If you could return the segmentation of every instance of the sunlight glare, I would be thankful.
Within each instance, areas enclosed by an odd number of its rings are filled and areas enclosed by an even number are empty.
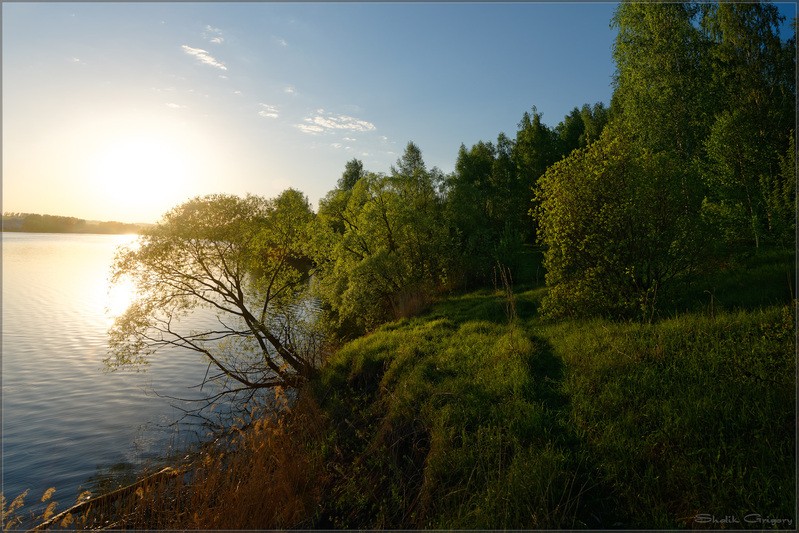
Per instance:
[[[135,300],[136,292],[134,283],[130,280],[125,279],[110,286],[107,294],[106,305],[106,315],[113,320],[122,315]]]
[[[178,143],[162,136],[154,135],[139,135],[119,138],[107,144],[98,150],[94,160],[92,176],[94,192],[99,200],[126,209],[150,210],[155,206],[170,205],[186,186],[189,172],[189,159]]]
[[[125,312],[135,300],[137,296],[137,291],[135,283],[129,277],[125,277],[114,283],[108,283],[105,298],[104,312],[106,316],[110,321],[114,320]],[[139,244],[138,236],[133,235],[118,236],[117,246],[134,250],[138,248]]]

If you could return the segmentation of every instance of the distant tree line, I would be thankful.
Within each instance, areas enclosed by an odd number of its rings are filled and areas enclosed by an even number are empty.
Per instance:
[[[80,233],[103,234],[121,234],[138,233],[142,228],[142,224],[135,224],[110,221],[89,221],[73,217],[8,212],[2,215],[2,231],[11,232],[52,233]]]
[[[618,31],[613,51],[616,69],[612,102],[574,107],[556,127],[548,127],[535,107],[522,115],[513,139],[501,132],[495,141],[460,147],[452,174],[425,165],[420,147],[411,142],[388,173],[370,172],[354,158],[314,213],[303,194],[290,189],[273,200],[216,195],[192,200],[167,215],[161,224],[144,231],[141,247],[120,256],[115,275],[135,277],[143,300],[119,319],[113,335],[111,364],[143,363],[141,356],[161,346],[184,346],[203,354],[234,389],[293,385],[311,375],[321,344],[309,328],[323,328],[325,339],[355,337],[387,321],[412,314],[441,291],[490,283],[498,266],[517,276],[536,249],[542,254],[548,290],[540,309],[551,317],[589,315],[650,319],[699,273],[712,271],[737,254],[753,254],[770,247],[793,248],[796,233],[795,34],[783,40],[778,33],[783,19],[771,3],[620,3],[611,22]],[[178,317],[199,305],[217,309],[224,316],[218,329],[202,334],[177,331]],[[311,326],[300,302],[319,301],[319,319]]]

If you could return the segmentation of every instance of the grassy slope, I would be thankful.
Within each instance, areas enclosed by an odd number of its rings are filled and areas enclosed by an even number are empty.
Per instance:
[[[778,286],[785,277],[784,257],[753,261],[709,283],[715,300],[697,304],[697,310],[650,325],[599,320],[546,322],[535,313],[544,289],[528,290],[515,295],[515,320],[507,298],[498,292],[477,292],[443,301],[423,316],[394,323],[345,346],[332,360],[315,387],[315,395],[331,422],[324,453],[328,490],[317,525],[340,527],[424,527],[428,528],[697,527],[696,514],[743,517],[749,513],[795,520],[795,373],[794,318],[789,305],[780,303]],[[724,309],[720,294],[730,303],[741,283],[740,310]],[[744,272],[759,272],[755,283]]]
[[[546,321],[536,313],[545,289],[528,288],[510,296],[502,291],[477,291],[440,302],[422,316],[392,323],[341,348],[284,419],[260,422],[225,446],[214,444],[195,458],[188,476],[138,491],[133,499],[95,510],[76,520],[146,529],[402,528],[634,528],[721,527],[694,519],[698,515],[743,520],[748,513],[796,522],[795,441],[796,405],[794,316],[789,302],[792,256],[765,253],[695,285],[693,310],[649,325],[596,320]],[[733,524],[758,529],[770,524]]]

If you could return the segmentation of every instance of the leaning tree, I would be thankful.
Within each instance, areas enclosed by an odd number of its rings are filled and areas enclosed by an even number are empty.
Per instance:
[[[200,354],[208,366],[204,382],[215,381],[221,385],[212,401],[224,395],[243,393],[251,398],[257,390],[298,386],[314,374],[319,365],[320,337],[313,332],[306,291],[312,266],[306,252],[309,227],[314,215],[304,195],[290,188],[274,199],[251,196],[212,195],[193,199],[169,211],[158,224],[143,233],[136,244],[118,251],[112,270],[112,282],[131,279],[137,290],[137,298],[125,313],[118,317],[110,331],[110,352],[105,364],[112,369],[147,364],[153,355],[167,348],[186,349]]]

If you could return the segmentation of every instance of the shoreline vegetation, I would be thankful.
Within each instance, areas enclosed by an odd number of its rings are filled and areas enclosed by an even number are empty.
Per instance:
[[[529,282],[446,294],[414,316],[387,323],[367,335],[343,344],[285,410],[260,418],[166,469],[161,464],[134,484],[92,501],[79,501],[74,513],[60,511],[52,501],[38,519],[50,528],[221,529],[497,529],[718,528],[712,518],[737,517],[737,527],[760,529],[794,527],[795,382],[794,331],[796,302],[784,280],[794,274],[795,254],[786,251],[754,255],[727,268],[724,276],[697,280],[699,287],[714,287],[715,297],[696,300],[655,323],[589,318],[551,320],[538,313],[548,288]],[[522,276],[532,280],[532,268]]]
[[[49,233],[92,234],[139,234],[142,230],[152,225],[141,223],[126,223],[114,221],[101,221],[87,220],[74,217],[70,217],[42,214],[8,212],[2,215],[2,232]]]
[[[290,188],[274,198],[209,194],[176,207],[114,260],[113,279],[132,276],[139,298],[109,331],[109,367],[143,366],[163,345],[196,351],[225,390],[208,402],[267,391],[284,406],[251,416],[252,424],[198,450],[175,476],[158,476],[95,508],[90,505],[52,527],[159,529],[637,529],[796,528],[796,338],[797,280],[796,243],[795,36],[779,37],[781,18],[774,4],[620,3],[610,24],[619,31],[612,53],[617,66],[611,103],[577,106],[555,128],[545,125],[535,107],[523,115],[515,135],[460,148],[452,174],[425,165],[420,148],[411,142],[388,173],[370,172],[354,158],[315,212],[302,192]],[[204,332],[180,330],[180,319],[199,305],[219,310],[217,323]],[[25,495],[2,505],[6,524],[17,525]],[[41,522],[58,512],[50,490],[41,498]],[[314,297],[320,313],[307,313],[297,304]]]

